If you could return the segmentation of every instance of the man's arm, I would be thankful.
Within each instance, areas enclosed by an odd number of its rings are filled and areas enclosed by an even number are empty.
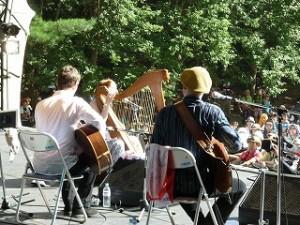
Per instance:
[[[219,140],[224,143],[230,153],[235,153],[241,150],[242,148],[242,142],[238,134],[230,125],[225,115],[221,109],[220,109],[218,114],[217,119],[215,123],[215,129],[214,136]]]
[[[100,114],[93,109],[88,103],[81,98],[78,98],[77,101],[77,105],[78,119],[80,120],[84,120],[85,122],[94,126],[99,130],[103,137],[105,137],[106,130],[106,126],[105,122]]]

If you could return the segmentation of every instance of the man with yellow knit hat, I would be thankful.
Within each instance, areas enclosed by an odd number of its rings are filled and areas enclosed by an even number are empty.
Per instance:
[[[209,94],[212,84],[211,78],[207,70],[203,67],[198,66],[183,70],[180,78],[182,86],[183,100],[185,105],[202,128],[205,133],[210,137],[214,136],[217,139],[224,143],[232,154],[238,151],[243,147],[241,141],[237,133],[230,125],[223,111],[217,106],[209,103],[202,100],[203,94]],[[208,160],[200,149],[194,138],[185,126],[175,108],[175,105],[171,105],[162,109],[157,116],[151,142],[159,144],[186,148],[188,150],[195,156],[199,170],[206,187],[208,193],[212,193],[214,189],[213,185],[213,177],[208,174]],[[174,197],[181,195],[186,196],[188,193],[192,197],[198,196],[199,190],[199,185],[194,171],[186,170],[176,171],[174,186]],[[182,206],[190,216],[193,217],[191,208],[189,208],[185,205]],[[203,220],[198,222],[203,225]]]

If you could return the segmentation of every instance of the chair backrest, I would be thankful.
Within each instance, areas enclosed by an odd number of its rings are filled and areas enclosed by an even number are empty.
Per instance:
[[[199,182],[201,181],[201,177],[194,156],[187,150],[183,148],[179,147],[162,146],[162,145],[152,143],[147,146],[146,151],[146,183],[147,195],[149,199],[155,200],[165,198],[166,193],[171,199],[173,194],[169,195],[173,188],[169,188],[176,184],[174,184],[175,173],[174,169],[180,169],[193,168],[197,175]]]
[[[170,151],[171,153],[172,154],[168,156],[171,156],[173,161],[173,169],[180,169],[192,167],[197,166],[196,161],[192,153],[190,152],[186,149],[181,147],[177,147],[163,146],[158,144],[152,143],[148,145],[148,146],[146,149],[147,157],[152,153],[155,151]]]
[[[38,152],[52,151],[56,150],[56,152],[59,148],[59,146],[54,137],[49,134],[36,131],[23,130],[19,130],[18,135],[19,135],[19,139],[22,146],[24,148],[31,151]]]
[[[18,134],[19,140],[26,159],[30,168],[33,172],[44,173],[39,167],[45,168],[45,170],[52,165],[48,160],[51,155],[51,159],[55,158],[55,162],[58,162],[59,168],[55,168],[55,172],[51,173],[52,172],[46,173],[50,175],[55,174],[60,174],[63,169],[67,168],[66,164],[60,151],[59,145],[56,140],[53,136],[47,133],[40,132],[32,129],[31,130],[19,129]],[[30,152],[33,152],[33,158],[30,154]],[[38,161],[39,166],[36,165]]]

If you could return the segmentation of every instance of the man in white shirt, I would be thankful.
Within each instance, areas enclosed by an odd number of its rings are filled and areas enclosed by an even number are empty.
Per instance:
[[[63,155],[71,174],[76,174],[83,173],[84,178],[79,180],[78,193],[82,200],[84,206],[89,217],[95,216],[98,212],[90,208],[92,193],[96,175],[93,171],[88,169],[88,166],[82,158],[82,150],[75,140],[74,134],[74,130],[78,128],[81,120],[98,128],[101,134],[105,137],[106,125],[102,117],[85,101],[82,98],[74,96],[79,84],[81,77],[77,69],[69,65],[62,67],[59,73],[57,82],[58,86],[58,90],[51,96],[39,102],[36,107],[35,112],[36,128],[40,131],[49,133],[55,137],[59,144]],[[55,156],[49,155],[45,158],[41,158],[41,156],[36,154],[34,158],[35,169],[43,173],[50,174],[61,174],[61,163],[57,161]],[[64,211],[65,215],[71,215],[75,217],[82,217],[83,215],[79,207],[78,203],[70,189],[69,183],[65,181],[62,192],[62,196],[65,206]]]

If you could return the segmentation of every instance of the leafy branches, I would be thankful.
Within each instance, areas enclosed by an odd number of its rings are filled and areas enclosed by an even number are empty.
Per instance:
[[[119,0],[103,0],[75,1],[44,0],[42,6],[42,16],[36,18],[32,24],[31,34],[28,44],[26,60],[25,75],[26,84],[32,83],[41,89],[54,82],[55,72],[62,64],[70,63],[78,67],[83,75],[83,82],[82,90],[87,93],[92,93],[98,81],[106,76],[116,80],[120,86],[124,88],[131,84],[136,77],[148,70],[159,68],[167,68],[171,73],[172,81],[167,88],[167,93],[171,96],[176,93],[176,81],[180,72],[185,68],[197,65],[208,67],[216,85],[224,80],[229,81],[238,88],[250,88],[254,91],[257,85],[265,87],[274,97],[284,91],[288,82],[300,82],[299,74],[300,56],[299,50],[300,42],[300,3],[296,0],[209,0],[201,1]],[[60,8],[58,17],[55,16],[55,6]],[[66,18],[78,17],[73,19]]]

